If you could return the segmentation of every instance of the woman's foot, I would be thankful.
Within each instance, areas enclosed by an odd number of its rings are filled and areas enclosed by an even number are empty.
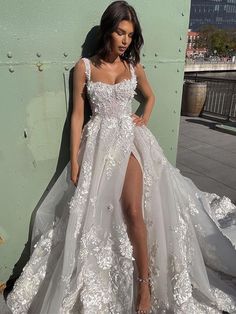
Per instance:
[[[138,287],[137,300],[136,313],[141,314],[148,314],[151,306],[151,297],[150,280],[149,278],[145,279],[138,278]]]

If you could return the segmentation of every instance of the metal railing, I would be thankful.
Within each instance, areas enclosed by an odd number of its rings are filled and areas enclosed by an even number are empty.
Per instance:
[[[229,59],[225,58],[219,59],[206,59],[202,58],[202,59],[199,58],[195,59],[187,58],[185,59],[185,63],[186,65],[197,64],[235,64],[236,62],[236,60],[234,59]]]
[[[206,114],[210,114],[227,121],[236,121],[236,79],[215,78],[202,76],[197,76],[185,75],[185,80],[192,80],[198,82],[207,82],[207,93],[205,101],[203,110],[201,114],[202,115]]]

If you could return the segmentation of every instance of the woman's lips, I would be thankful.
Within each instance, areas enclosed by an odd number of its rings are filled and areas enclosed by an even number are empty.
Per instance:
[[[119,47],[119,50],[123,52],[128,48],[126,47]]]

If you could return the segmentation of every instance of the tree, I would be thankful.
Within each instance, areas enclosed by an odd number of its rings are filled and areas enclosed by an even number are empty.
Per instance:
[[[236,50],[236,31],[234,30],[228,30],[218,29],[216,26],[212,25],[205,25],[199,28],[199,35],[195,43],[195,47],[203,48],[207,48],[208,54],[213,54],[215,50],[219,56],[226,56],[232,54],[232,52]]]

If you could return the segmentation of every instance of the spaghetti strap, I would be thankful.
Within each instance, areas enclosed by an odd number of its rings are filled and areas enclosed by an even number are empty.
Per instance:
[[[133,63],[129,63],[130,67],[131,77],[131,79],[136,79],[136,76],[134,68],[132,64]]]
[[[81,59],[84,61],[86,70],[85,71],[87,81],[90,81],[91,72],[90,61],[89,59],[84,57],[84,58]]]

